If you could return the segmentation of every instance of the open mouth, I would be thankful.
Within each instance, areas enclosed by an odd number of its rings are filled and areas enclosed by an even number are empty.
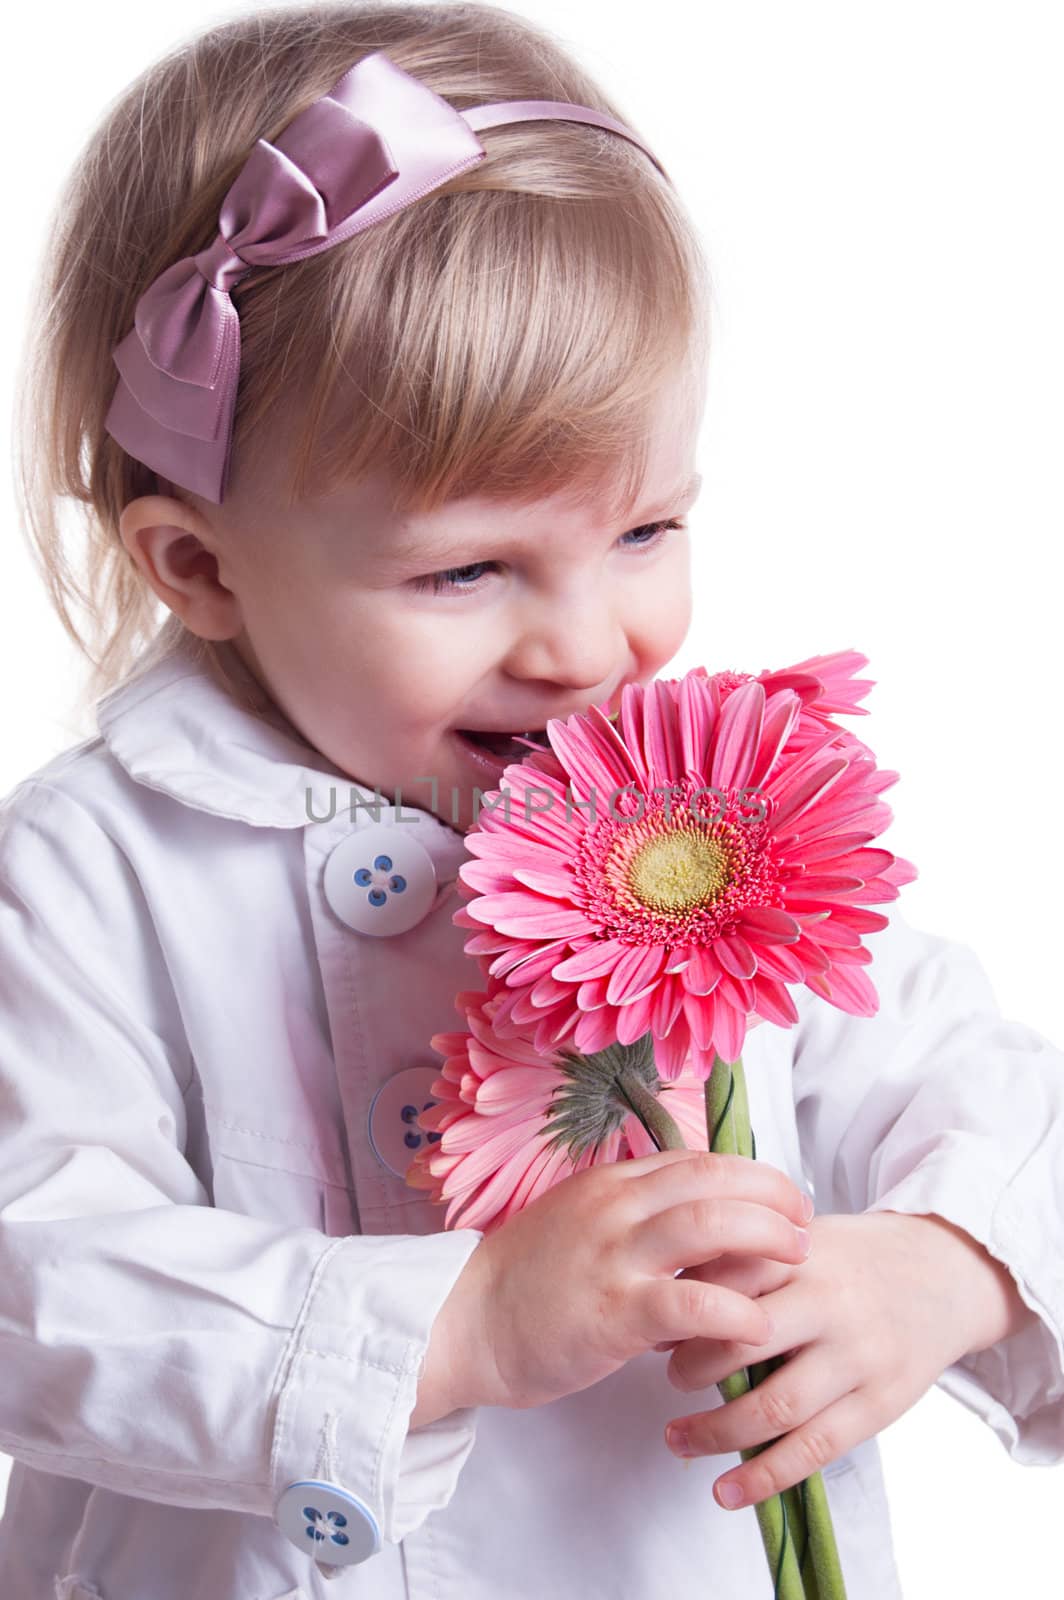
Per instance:
[[[456,733],[465,741],[496,760],[507,762],[521,760],[534,748],[547,749],[548,745],[545,729],[509,733],[497,731],[466,729],[455,729]]]

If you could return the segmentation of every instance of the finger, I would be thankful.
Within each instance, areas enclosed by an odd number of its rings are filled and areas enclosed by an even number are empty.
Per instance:
[[[730,1254],[713,1260],[691,1265],[683,1269],[682,1275],[728,1287],[753,1298],[772,1292],[792,1282],[798,1269],[795,1265],[778,1262],[756,1254]]]
[[[705,1390],[755,1363],[779,1359],[788,1361],[802,1345],[792,1348],[784,1348],[784,1339],[795,1337],[792,1329],[785,1332],[781,1325],[780,1312],[775,1303],[760,1302],[761,1308],[772,1321],[776,1330],[771,1340],[762,1345],[720,1339],[700,1337],[678,1342],[667,1368],[666,1375],[670,1384],[682,1393]]]
[[[742,1200],[704,1198],[688,1199],[646,1219],[632,1230],[632,1250],[644,1269],[654,1275],[687,1267],[692,1262],[701,1264],[727,1253],[757,1254],[792,1264],[801,1263],[809,1256],[810,1236],[772,1208]]]
[[[901,1413],[890,1413],[880,1418],[870,1404],[865,1390],[856,1389],[812,1418],[804,1425],[715,1482],[714,1490],[719,1502],[727,1509],[761,1502],[819,1472],[865,1440],[873,1437]],[[740,1495],[733,1505],[725,1501],[724,1495],[735,1484]]]
[[[648,1345],[653,1345],[656,1336],[661,1336],[661,1341],[706,1336],[717,1336],[763,1347],[774,1335],[771,1320],[755,1302],[733,1291],[688,1280],[659,1278],[650,1282],[646,1291],[646,1309],[649,1326],[644,1335]]]
[[[685,1269],[679,1276],[732,1289],[755,1301],[793,1282],[796,1269],[758,1256],[741,1256],[733,1258],[726,1257]],[[664,1341],[654,1346],[656,1351],[669,1352],[683,1344],[691,1348],[690,1362],[692,1370],[709,1373],[700,1384],[689,1387],[706,1387],[746,1365],[751,1357],[743,1352],[745,1348],[726,1341],[701,1338],[687,1341],[676,1339]],[[767,1354],[759,1348],[755,1359],[764,1360]],[[670,1381],[675,1382],[675,1376],[670,1368]],[[770,1317],[774,1313],[766,1307]],[[686,1376],[687,1360],[683,1369]]]
[[[782,1334],[777,1312],[765,1306],[766,1315],[773,1319],[776,1330],[772,1340],[761,1346],[725,1340],[701,1338],[675,1342],[670,1348],[675,1351],[667,1367],[666,1376],[672,1386],[683,1393],[708,1389],[754,1363],[772,1360],[790,1361],[805,1345],[782,1347]]]
[[[885,1424],[872,1414],[867,1386],[841,1390],[836,1371],[811,1351],[778,1369],[754,1389],[720,1408],[677,1419],[666,1429],[666,1443],[679,1456],[757,1452],[727,1474],[725,1481],[739,1480],[746,1504],[760,1501],[802,1481],[845,1453],[859,1439],[869,1437]]]
[[[782,1170],[770,1164],[729,1153],[682,1150],[658,1152],[650,1156],[613,1164],[616,1170],[626,1169],[628,1176],[635,1179],[648,1213],[661,1210],[687,1197],[714,1196],[748,1200],[776,1209],[798,1226],[806,1220],[806,1195]]]

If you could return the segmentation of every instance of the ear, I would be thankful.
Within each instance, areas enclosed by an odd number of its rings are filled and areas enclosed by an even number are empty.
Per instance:
[[[239,597],[220,580],[218,555],[219,541],[207,520],[194,508],[177,499],[162,494],[140,497],[126,505],[118,522],[123,543],[145,579],[164,604],[179,617],[191,632],[210,641],[234,638],[244,629]]]

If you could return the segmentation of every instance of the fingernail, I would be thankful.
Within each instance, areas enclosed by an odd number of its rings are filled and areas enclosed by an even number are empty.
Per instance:
[[[795,1230],[798,1237],[800,1247],[804,1256],[808,1256],[811,1250],[812,1245],[811,1236],[807,1230],[799,1228]]]
[[[689,1454],[690,1446],[689,1436],[686,1429],[671,1424],[666,1431],[666,1441],[669,1448],[676,1454]]]
[[[813,1216],[815,1209],[815,1204],[811,1196],[805,1195],[803,1199],[801,1216],[803,1222],[809,1221]]]
[[[726,1509],[734,1509],[743,1504],[745,1496],[741,1485],[734,1481],[718,1483],[717,1490],[720,1502]]]

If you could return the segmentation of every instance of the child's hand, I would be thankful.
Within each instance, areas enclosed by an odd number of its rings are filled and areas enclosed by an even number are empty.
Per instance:
[[[767,1346],[698,1338],[676,1346],[668,1367],[669,1381],[685,1392],[707,1388],[750,1364],[786,1354],[791,1358],[750,1392],[715,1409],[675,1420],[667,1431],[671,1448],[674,1427],[687,1430],[690,1446],[676,1454],[695,1455],[735,1452],[778,1441],[719,1480],[715,1487],[738,1485],[744,1491],[738,1505],[756,1504],[810,1476],[901,1416],[957,1360],[987,1337],[987,1315],[996,1306],[993,1269],[983,1265],[981,1248],[937,1218],[887,1212],[822,1216],[810,1223],[814,1246],[809,1260],[794,1269],[756,1258],[715,1262],[689,1269],[688,1275],[758,1297],[777,1327]]]
[[[441,1312],[447,1321],[453,1403],[530,1408],[588,1387],[663,1340],[701,1338],[757,1342],[767,1335],[767,1314],[740,1291],[674,1275],[688,1264],[740,1251],[794,1264],[805,1256],[799,1232],[804,1196],[781,1170],[737,1156],[671,1149],[633,1160],[594,1166],[568,1177],[486,1235],[470,1257]]]

